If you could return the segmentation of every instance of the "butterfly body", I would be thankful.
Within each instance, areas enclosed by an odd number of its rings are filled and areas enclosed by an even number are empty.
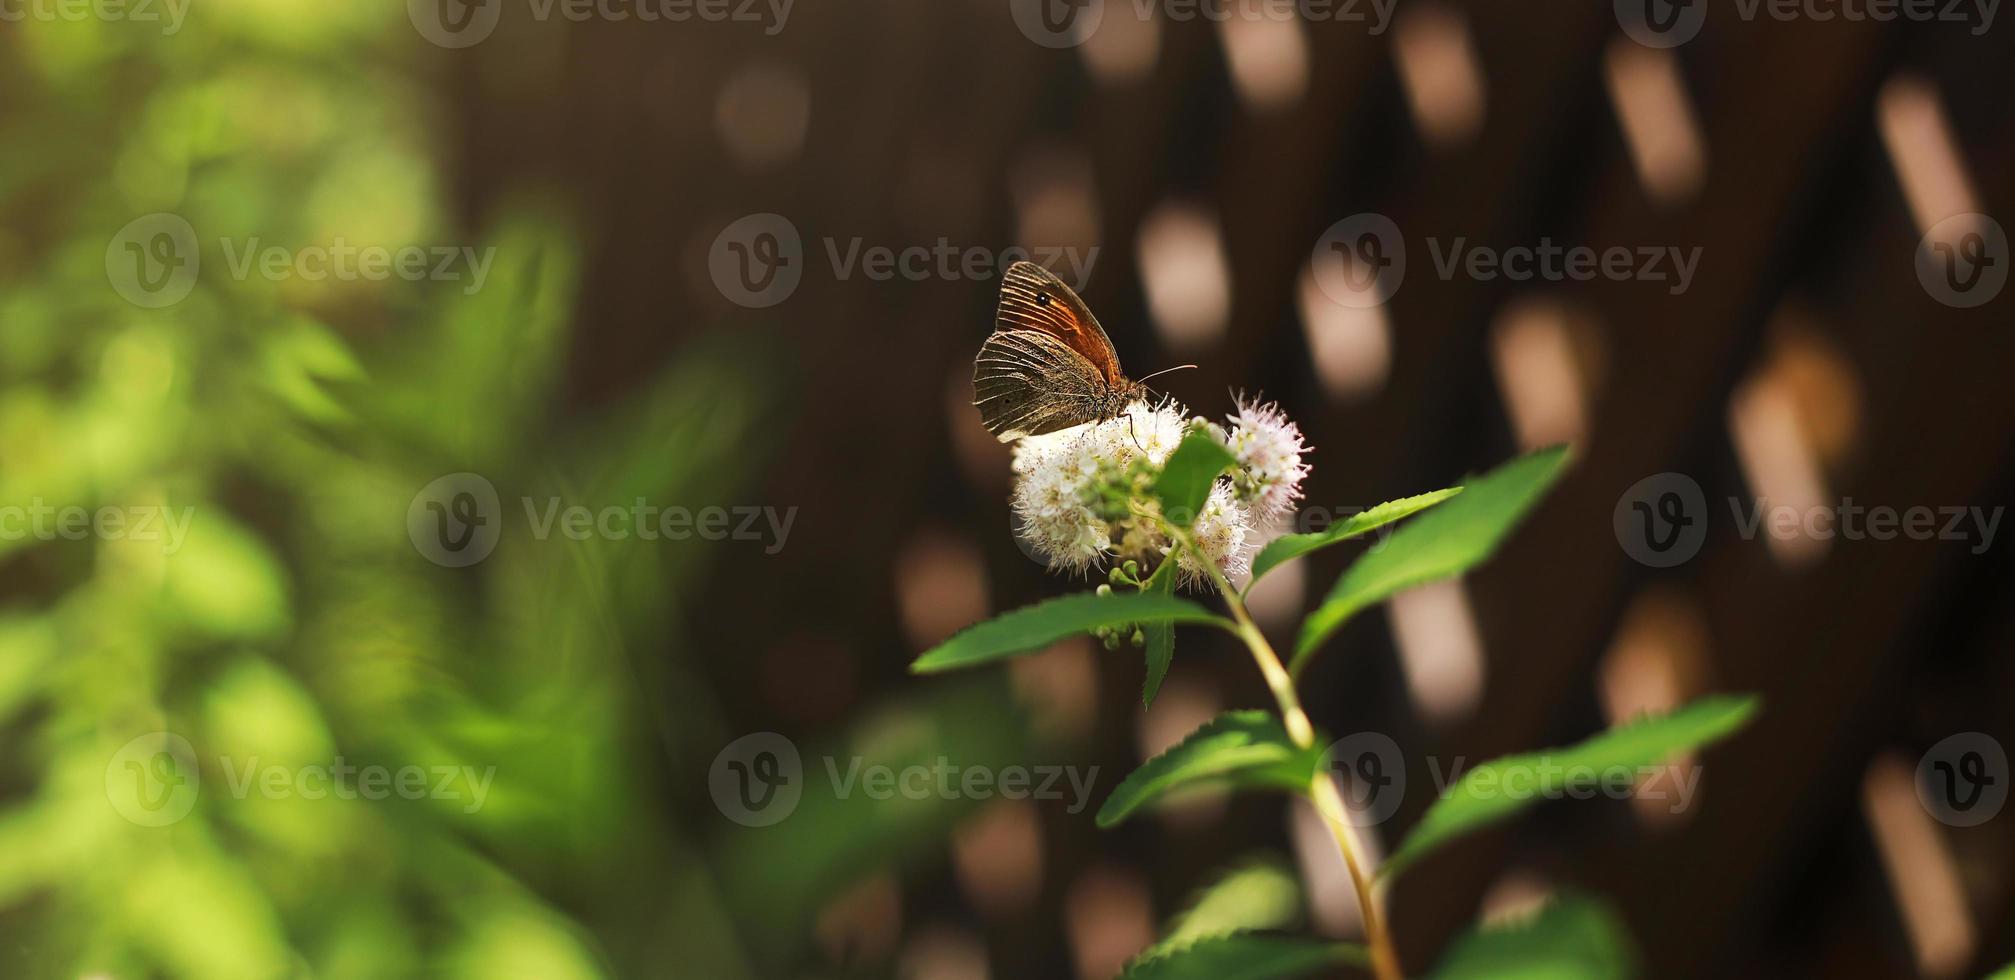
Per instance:
[[[1119,416],[1131,402],[1147,397],[1145,386],[1125,378],[1110,340],[1081,298],[1054,274],[1026,260],[1012,265],[1003,278],[994,331],[982,345],[974,366],[975,403],[989,432],[1004,442]]]

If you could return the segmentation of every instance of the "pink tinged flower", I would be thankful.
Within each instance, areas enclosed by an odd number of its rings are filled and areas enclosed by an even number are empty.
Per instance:
[[[1275,403],[1247,402],[1241,399],[1235,412],[1228,417],[1227,447],[1235,456],[1248,478],[1243,495],[1252,509],[1254,518],[1261,527],[1274,525],[1290,515],[1302,495],[1301,484],[1310,469],[1303,458],[1309,450],[1298,427],[1283,414]]]

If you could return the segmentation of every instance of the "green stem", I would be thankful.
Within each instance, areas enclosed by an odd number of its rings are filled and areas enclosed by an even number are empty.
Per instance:
[[[1395,948],[1378,911],[1367,854],[1334,783],[1323,769],[1318,768],[1305,792],[1334,837],[1351,879],[1359,902],[1374,973],[1378,980],[1403,980]],[[1314,749],[1314,729],[1299,701],[1292,677],[1251,617],[1239,592],[1197,545],[1188,529],[1167,525],[1179,546],[1167,559],[1175,561],[1180,550],[1187,550],[1207,573],[1224,598],[1237,626],[1235,632],[1246,644],[1278,704],[1290,739],[1302,750]]]

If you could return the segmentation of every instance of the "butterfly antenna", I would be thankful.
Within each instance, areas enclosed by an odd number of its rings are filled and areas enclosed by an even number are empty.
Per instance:
[[[1151,373],[1137,380],[1142,383],[1154,377],[1180,370],[1187,369],[1195,369],[1199,365],[1191,364],[1185,364]]]

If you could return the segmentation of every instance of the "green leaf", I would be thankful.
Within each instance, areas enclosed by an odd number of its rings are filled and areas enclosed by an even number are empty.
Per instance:
[[[1161,500],[1163,516],[1178,527],[1189,528],[1205,504],[1217,478],[1224,470],[1236,463],[1236,458],[1207,431],[1197,430],[1188,434],[1168,458],[1153,485],[1154,494]]]
[[[1386,502],[1356,514],[1324,531],[1284,535],[1268,543],[1254,559],[1251,582],[1255,582],[1268,571],[1281,564],[1330,545],[1354,538],[1428,508],[1462,492],[1463,488],[1459,486]]]
[[[1119,593],[1103,596],[1088,592],[1053,599],[1000,616],[965,629],[911,663],[911,673],[930,673],[970,666],[1017,654],[1041,649],[1056,641],[1097,628],[1153,621],[1207,623],[1234,630],[1235,626],[1196,604],[1170,596],[1141,593]]]
[[[1433,976],[1434,980],[1624,980],[1637,974],[1634,945],[1620,919],[1603,903],[1570,893],[1554,899],[1529,920],[1506,925],[1480,927],[1457,939]]]
[[[1279,862],[1269,858],[1258,858],[1232,869],[1201,890],[1161,941],[1148,949],[1139,959],[1173,952],[1204,939],[1247,931],[1288,929],[1299,925],[1303,900],[1299,881]]]
[[[1123,821],[1139,809],[1180,789],[1205,781],[1229,781],[1235,785],[1280,788],[1298,792],[1308,786],[1321,757],[1318,749],[1300,749],[1293,744],[1277,719],[1267,712],[1254,710],[1227,713],[1205,724],[1167,751],[1147,761],[1124,780],[1109,797],[1095,818],[1099,826],[1109,828]]]
[[[2011,963],[1990,975],[1986,980],[2015,980],[2015,963]]]
[[[1380,871],[1380,877],[1393,878],[1418,859],[1454,839],[1509,817],[1539,801],[1629,776],[1634,783],[1638,770],[1657,764],[1678,753],[1704,747],[1742,729],[1760,705],[1756,696],[1722,696],[1704,697],[1666,716],[1641,718],[1568,747],[1495,759],[1467,771],[1430,809]]]
[[[1121,974],[1121,980],[1277,980],[1308,975],[1324,968],[1341,964],[1365,965],[1369,959],[1359,946],[1301,938],[1241,933],[1203,939],[1173,952],[1141,955]]]
[[[1146,661],[1146,672],[1142,694],[1144,708],[1149,707],[1172,662],[1174,639],[1174,623],[1167,620],[1157,620],[1143,624]],[[1179,552],[1178,547],[1164,557],[1141,590],[1143,594],[1173,596]]]
[[[1465,491],[1450,502],[1402,528],[1380,547],[1361,556],[1338,580],[1321,606],[1303,624],[1290,671],[1298,675],[1313,652],[1355,613],[1408,588],[1462,574],[1489,558],[1515,525],[1543,495],[1564,468],[1569,453],[1563,445],[1518,457],[1488,474],[1466,482]]]

